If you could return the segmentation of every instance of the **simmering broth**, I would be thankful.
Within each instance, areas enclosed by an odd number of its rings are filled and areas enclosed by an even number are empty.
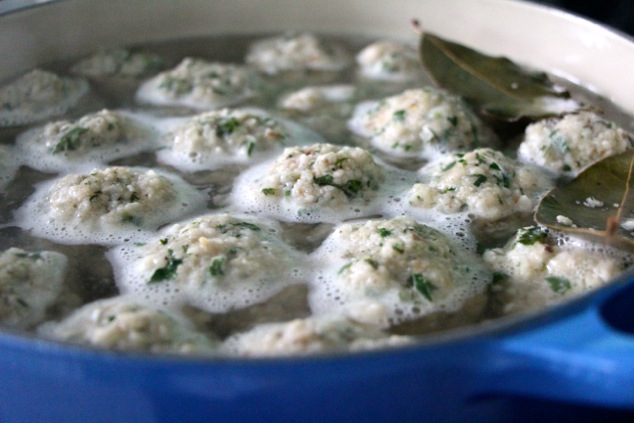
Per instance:
[[[46,220],[37,230],[31,215],[20,212],[35,194],[46,196],[38,187],[68,172],[39,171],[23,164],[3,193],[1,241],[7,247],[18,247],[28,251],[57,251],[69,259],[62,295],[48,307],[46,319],[19,330],[36,331],[48,337],[117,348],[176,353],[260,355],[297,354],[344,349],[363,349],[414,342],[413,336],[474,324],[521,311],[506,306],[505,273],[482,262],[484,251],[505,246],[519,228],[533,224],[529,209],[494,220],[482,220],[464,205],[456,214],[414,209],[408,191],[415,183],[429,183],[431,177],[420,170],[428,161],[428,157],[392,154],[349,129],[348,122],[361,102],[381,100],[430,83],[421,70],[410,79],[371,79],[361,76],[352,58],[373,39],[322,37],[327,43],[343,45],[351,60],[343,69],[287,71],[259,74],[258,94],[230,106],[266,110],[268,118],[300,125],[296,139],[285,133],[280,148],[251,155],[253,146],[246,144],[247,154],[233,162],[209,165],[210,170],[187,170],[157,158],[169,147],[165,139],[191,116],[213,109],[145,104],[135,97],[138,87],[153,74],[142,77],[90,76],[90,92],[65,114],[23,126],[0,128],[0,142],[13,146],[26,131],[60,119],[74,120],[102,109],[125,110],[151,129],[154,144],[144,150],[81,169],[87,175],[96,167],[114,166],[150,168],[169,172],[193,187],[202,200],[179,198],[188,205],[151,228],[133,227],[130,233],[92,243],[90,233],[80,242],[51,237]],[[177,348],[162,347],[171,340],[153,341],[151,322],[138,331],[150,340],[137,343],[100,343],[70,327],[58,331],[56,324],[84,304],[116,296],[122,291],[135,302],[174,314],[173,319],[196,335],[183,336],[180,329],[168,329],[180,337]],[[244,64],[249,47],[263,36],[230,36],[172,41],[142,46],[143,51],[157,54],[164,62],[164,69],[171,69],[187,56],[215,62]],[[299,150],[285,153],[308,157],[331,153],[333,174],[316,174],[314,162],[302,171],[316,191],[315,206],[285,204],[283,198],[295,196],[266,179],[274,174],[273,161],[283,154],[281,147],[299,146]],[[578,241],[564,235],[543,232],[544,250],[563,247],[604,254],[620,271],[631,263],[627,254]],[[632,119],[605,100],[565,80],[553,78],[581,102],[593,104],[621,127],[628,129]],[[336,86],[317,110],[284,107],[286,95],[307,86]],[[494,128],[504,142],[504,152],[512,159],[523,132],[521,123]],[[186,243],[170,224],[188,225],[194,218],[210,214],[214,216],[201,233]],[[195,269],[178,285],[173,284],[198,246],[211,255],[198,277]],[[570,280],[545,276],[554,295],[571,290]],[[42,66],[61,75],[67,75],[75,60]],[[226,235],[231,237],[226,251],[215,250],[209,245]],[[310,145],[320,139],[335,146],[330,152]],[[358,173],[341,183],[333,178],[347,170]],[[528,208],[532,209],[547,186],[537,188]],[[215,126],[216,137],[238,130]],[[485,164],[492,170],[501,165],[498,156]],[[472,182],[477,188],[486,181],[482,172]],[[445,172],[465,157],[442,164]],[[385,280],[399,280],[397,287],[384,288]],[[365,151],[340,150],[345,146],[361,146]],[[228,115],[225,120],[239,127],[236,116]],[[359,239],[349,246],[344,235]],[[479,144],[461,150],[464,157]],[[361,291],[347,291],[352,286],[365,286]],[[452,151],[434,152],[441,159]],[[398,109],[392,118],[406,119]],[[525,301],[547,301],[538,295]],[[164,208],[167,202],[151,206],[155,210]],[[95,191],[88,204],[102,194]],[[108,326],[94,317],[95,325]],[[255,263],[255,269],[238,269]],[[262,256],[253,256],[262,245]],[[412,220],[396,220],[405,215]]]

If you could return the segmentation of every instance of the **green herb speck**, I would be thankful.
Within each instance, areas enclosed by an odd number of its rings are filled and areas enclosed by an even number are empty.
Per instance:
[[[179,265],[184,261],[175,257],[172,249],[168,249],[168,255],[166,258],[166,265],[163,267],[155,270],[150,279],[149,283],[155,283],[170,279],[174,277],[177,271]]]
[[[209,272],[212,277],[224,276],[224,271],[225,263],[226,261],[224,256],[220,256],[218,257],[213,259],[211,266],[209,268]]]
[[[535,226],[532,226],[527,228],[522,228],[518,230],[517,242],[524,245],[532,245],[538,242],[543,242],[547,239],[548,235],[547,231],[539,227]]]
[[[325,176],[315,177],[313,180],[317,185],[322,186],[332,185],[334,181],[334,179],[332,175],[323,175]]]
[[[545,278],[549,285],[552,291],[559,294],[563,294],[572,289],[572,285],[569,279],[562,277],[550,276]]]
[[[219,122],[216,128],[216,135],[219,137],[223,137],[226,135],[230,135],[240,126],[240,122],[234,117],[229,118],[229,119]]]
[[[431,302],[433,301],[432,296],[432,292],[438,289],[432,282],[425,279],[419,272],[415,274],[411,275],[408,281],[415,289],[429,301]]]
[[[122,219],[122,222],[127,224],[131,224],[135,226],[141,226],[143,220],[141,216],[131,215],[124,215]]]
[[[492,276],[492,283],[495,284],[499,284],[508,280],[508,275],[502,272],[494,272]]]
[[[477,188],[478,187],[487,181],[487,177],[485,175],[481,174],[473,174],[475,175],[470,175],[476,178],[474,182],[474,184]]]
[[[400,122],[404,121],[406,117],[406,111],[404,110],[399,110],[393,113],[393,119]]]
[[[80,126],[76,126],[66,133],[55,146],[52,151],[52,154],[56,154],[64,152],[76,150],[80,145],[80,136],[89,130]]]
[[[349,262],[343,266],[338,270],[337,274],[341,274],[352,266],[352,262]]]
[[[375,260],[374,259],[366,258],[364,261],[370,265],[374,270],[378,269],[379,265],[379,263]]]
[[[260,231],[261,229],[257,225],[246,222],[239,222],[234,224],[235,227],[240,227],[252,230],[253,231]]]
[[[247,155],[250,156],[251,156],[255,147],[255,142],[253,141],[249,141],[247,148]]]

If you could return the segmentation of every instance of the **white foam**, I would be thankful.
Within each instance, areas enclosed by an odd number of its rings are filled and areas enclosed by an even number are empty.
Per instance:
[[[138,297],[157,305],[173,307],[188,304],[212,313],[222,313],[264,302],[278,293],[286,286],[302,282],[307,278],[306,271],[308,267],[305,254],[294,250],[279,239],[280,230],[277,223],[263,219],[233,215],[233,217],[255,224],[261,228],[261,244],[265,250],[278,249],[280,254],[276,259],[276,263],[261,262],[257,273],[250,276],[243,274],[238,278],[225,275],[218,281],[207,280],[209,263],[215,254],[208,252],[204,255],[196,253],[192,258],[182,260],[191,260],[199,267],[190,269],[188,274],[177,274],[172,279],[151,283],[151,277],[157,266],[148,265],[148,257],[154,257],[157,246],[177,237],[177,232],[190,222],[185,222],[164,229],[144,245],[136,245],[130,244],[117,247],[108,252],[107,256],[114,268],[116,282],[122,292]],[[245,262],[236,261],[231,264],[239,268]],[[208,218],[214,215],[205,215],[193,220]],[[223,245],[220,239],[215,239],[216,245]],[[191,253],[191,249],[184,256]]]
[[[60,78],[56,75],[41,71],[35,70],[13,83],[0,88],[0,98],[7,94],[10,103],[16,96],[16,91],[23,91],[20,99],[22,103],[16,107],[10,108],[0,108],[0,127],[22,125],[40,121],[53,116],[61,115],[76,105],[82,97],[88,93],[89,89],[89,85],[85,80],[77,78]],[[52,75],[52,78],[57,78],[58,83],[63,85],[64,97],[55,101],[44,98],[38,98],[37,94],[32,97],[23,93],[30,91],[22,85],[28,76],[38,74],[36,73]]]
[[[14,224],[34,235],[63,244],[93,244],[112,245],[144,241],[154,235],[157,228],[162,225],[191,214],[205,206],[207,198],[206,194],[197,190],[178,176],[156,169],[156,173],[168,179],[173,186],[176,197],[171,204],[162,204],[161,208],[153,209],[150,215],[143,216],[142,224],[120,222],[114,223],[106,221],[98,217],[93,221],[82,221],[78,219],[67,221],[57,218],[49,203],[49,198],[52,194],[51,189],[60,178],[53,179],[37,185],[36,190],[14,214]],[[144,171],[148,169],[142,168],[132,168]]]
[[[385,180],[376,192],[375,197],[368,201],[358,198],[352,199],[346,204],[335,207],[326,207],[322,206],[308,207],[301,205],[290,197],[267,196],[262,194],[263,187],[260,182],[267,174],[275,158],[270,159],[243,172],[234,182],[234,186],[229,198],[230,209],[237,211],[274,218],[284,221],[307,223],[338,223],[342,221],[377,215],[394,215],[393,210],[400,211],[401,203],[406,202],[406,197],[400,194],[410,187],[416,177],[414,173],[397,169],[383,164],[376,160],[385,169]]]
[[[159,139],[159,132],[148,125],[151,121],[135,113],[123,110],[112,110],[122,117],[124,134],[123,138],[113,144],[95,147],[83,154],[75,152],[52,154],[42,138],[43,127],[34,128],[19,135],[16,140],[16,154],[25,164],[35,169],[46,172],[68,173],[91,169],[95,167],[102,166],[113,160],[133,155],[140,152],[157,148]]]
[[[181,106],[198,110],[210,109],[231,106],[244,101],[257,95],[256,87],[261,84],[259,78],[244,66],[217,62],[207,62],[200,59],[185,58],[182,62],[173,69],[161,73],[142,83],[136,94],[136,100],[140,103],[161,106]],[[191,87],[183,92],[167,93],[161,89],[163,84],[171,79],[183,82]],[[234,84],[229,87],[214,87],[211,80],[217,80],[223,83]],[[226,74],[222,80],[220,73]],[[234,92],[229,94],[224,93],[224,91]],[[216,77],[207,76],[217,74]]]
[[[295,145],[308,145],[323,142],[323,138],[315,132],[291,121],[275,117],[261,109],[251,108],[242,108],[237,110],[265,118],[272,118],[284,127],[288,132],[288,136],[280,142],[280,146],[263,152],[256,148],[252,154],[245,154],[241,151],[224,153],[215,151],[199,151],[195,154],[185,151],[180,151],[173,147],[170,141],[166,142],[167,146],[157,152],[157,160],[162,163],[167,164],[186,172],[193,172],[201,170],[213,170],[234,164],[254,164],[278,154],[285,147]],[[169,130],[175,130],[174,125]],[[171,137],[170,133],[165,137]]]
[[[609,245],[605,243],[596,242],[568,233],[549,229],[548,232],[550,237],[554,239],[555,244],[559,246],[563,249],[574,248],[578,248],[588,252],[606,256],[615,260],[624,268],[634,265],[634,257],[631,253]]]
[[[342,278],[341,274],[353,258],[347,251],[350,247],[346,240],[338,236],[335,230],[311,256],[315,272],[309,298],[311,310],[320,315],[343,311],[353,318],[365,318],[372,307],[379,311],[370,318],[380,320],[365,323],[377,323],[385,327],[422,317],[435,312],[459,312],[467,300],[483,292],[491,279],[491,274],[474,252],[461,248],[465,240],[448,237],[457,256],[456,271],[461,273],[464,277],[452,280],[453,288],[445,297],[432,301],[413,301],[403,297],[404,281],[388,281],[378,282],[376,288],[366,287],[364,299],[359,297],[359,288],[351,288]],[[446,234],[452,232],[445,226]],[[415,297],[417,293],[412,290]]]

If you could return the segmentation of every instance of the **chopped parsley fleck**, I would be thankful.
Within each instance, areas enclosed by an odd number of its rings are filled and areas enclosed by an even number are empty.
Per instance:
[[[379,264],[376,260],[368,258],[367,257],[364,261],[370,265],[373,269],[377,270],[379,266]]]
[[[161,89],[172,92],[176,94],[183,94],[192,90],[193,86],[191,82],[185,79],[173,77],[169,76],[164,81],[159,84],[158,89]]]
[[[458,123],[458,117],[456,116],[450,116],[446,118],[452,126],[452,127],[456,127]]]
[[[392,248],[396,251],[401,254],[405,252],[403,244],[399,243],[394,243],[393,245],[392,243]]]
[[[495,284],[499,284],[505,282],[507,279],[508,281],[508,275],[502,272],[494,272],[492,276],[492,283]]]
[[[224,256],[220,256],[215,258],[214,258],[210,267],[209,268],[209,272],[212,277],[224,276],[224,269],[226,260]]]
[[[392,231],[389,230],[385,228],[378,228],[378,232],[381,237],[387,237],[392,235]]]
[[[494,170],[496,170],[500,171],[501,169],[499,165],[496,163],[494,162],[490,164],[489,167],[490,168]]]
[[[356,195],[363,187],[363,183],[361,181],[357,180],[349,180],[342,186],[335,186],[338,188],[342,190],[347,197],[352,197]]]
[[[349,262],[343,266],[338,270],[337,274],[341,274],[342,273],[348,269],[352,266],[352,262]]]
[[[506,188],[510,188],[510,181],[507,175],[508,174],[502,173],[502,177],[494,176],[498,185],[500,185]]]
[[[159,240],[159,241],[161,245],[166,245],[168,241],[168,238],[163,238]]]
[[[255,143],[254,141],[250,141],[248,142],[247,151],[247,155],[250,156],[251,156],[255,147]]]
[[[406,111],[404,110],[399,110],[393,113],[393,119],[400,122],[404,121],[406,116]]]
[[[26,258],[32,260],[38,260],[42,258],[41,254],[37,252],[32,253],[26,252],[24,253],[14,253],[15,257],[22,258]]]
[[[246,222],[238,222],[234,224],[232,224],[236,227],[240,227],[252,230],[253,231],[260,231],[261,229],[257,225]]]
[[[433,301],[432,296],[432,292],[438,289],[432,282],[425,279],[419,272],[415,274],[411,275],[408,281],[415,289],[429,301],[431,302]]]
[[[103,195],[103,190],[102,192],[99,188],[97,191],[93,192],[88,201],[96,200],[102,193]]]
[[[341,167],[343,163],[350,159],[347,157],[344,157],[337,159],[335,163],[335,167]]]
[[[342,184],[338,184],[334,183],[334,179],[332,175],[326,175],[322,176],[313,178],[313,182],[320,186],[332,186],[343,191],[345,195],[349,198],[355,197],[363,187],[362,181],[358,180],[349,180]]]
[[[52,151],[52,154],[56,154],[64,152],[76,150],[80,145],[80,139],[81,135],[88,131],[88,129],[80,126],[76,126],[66,133],[55,146]]]
[[[152,275],[150,279],[149,283],[155,283],[170,279],[174,277],[177,271],[179,265],[182,264],[183,260],[175,257],[172,249],[168,249],[168,255],[166,258],[166,264],[164,267],[156,269]]]
[[[552,291],[559,294],[563,294],[572,289],[572,285],[569,279],[562,277],[550,276],[545,278],[549,285]]]
[[[124,215],[121,222],[131,224],[135,226],[141,226],[143,220],[141,216],[131,215]]]
[[[546,241],[548,236],[547,231],[539,227],[535,226],[530,226],[532,227],[518,229],[518,233],[517,242],[524,245],[532,245],[538,242],[542,242]]]
[[[226,135],[230,135],[240,126],[240,122],[234,117],[229,118],[229,119],[219,122],[216,128],[216,135],[219,137],[223,137]]]
[[[474,185],[477,187],[478,187],[487,181],[487,177],[485,175],[481,174],[474,174],[473,177],[475,177]]]
[[[263,194],[267,196],[272,195],[276,195],[277,191],[275,188],[264,188],[261,190]]]
[[[334,181],[334,179],[332,175],[323,175],[325,176],[315,177],[313,180],[317,185],[322,186],[332,185]]]

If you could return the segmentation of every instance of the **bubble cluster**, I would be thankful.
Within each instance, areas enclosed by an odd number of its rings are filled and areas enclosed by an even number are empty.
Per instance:
[[[272,297],[287,286],[304,281],[305,255],[293,249],[279,238],[280,229],[275,222],[246,216],[222,214],[207,214],[190,221],[170,226],[143,245],[128,245],[115,248],[108,254],[116,269],[116,279],[122,291],[145,297],[155,304],[170,305],[189,304],[212,313],[222,313],[260,303]]]
[[[50,72],[36,69],[0,88],[0,127],[21,125],[39,121],[53,116],[60,115],[76,105],[89,89],[88,83],[84,80],[76,78],[64,78]]]
[[[16,154],[26,165],[45,172],[70,172],[104,165],[110,161],[135,154],[145,150],[156,148],[158,141],[158,132],[148,125],[147,119],[134,113],[121,110],[103,110],[83,117],[73,122],[65,121],[52,122],[44,126],[29,130],[19,135],[16,141]]]
[[[166,147],[157,152],[158,161],[187,172],[202,170],[214,170],[230,164],[249,164],[256,163],[280,150],[285,146],[293,145],[310,144],[322,141],[322,137],[310,130],[290,121],[274,117],[260,109],[247,108],[239,109],[224,109],[208,112],[193,116],[166,135]]]
[[[391,218],[341,224],[313,254],[318,276],[310,297],[312,310],[320,314],[329,313],[342,309],[356,320],[383,326],[388,326],[423,317],[438,312],[458,312],[469,298],[482,293],[492,277],[481,260],[468,251],[464,250],[441,232],[407,217]]]
[[[73,244],[90,243],[111,245],[127,242],[141,241],[149,237],[159,226],[203,207],[206,201],[205,194],[197,190],[178,176],[163,171],[141,168],[109,167],[95,170],[89,173],[66,175],[38,185],[36,190],[14,214],[16,225],[30,231],[34,235],[53,240],[63,244]]]

